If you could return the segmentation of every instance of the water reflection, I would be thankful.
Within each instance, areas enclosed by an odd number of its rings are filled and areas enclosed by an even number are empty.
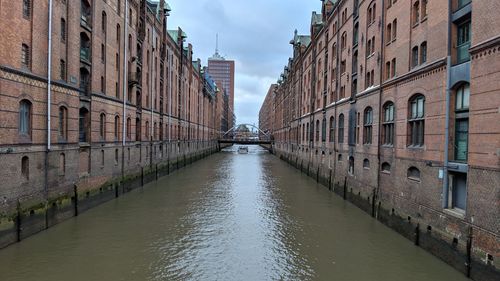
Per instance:
[[[183,169],[148,186],[88,212],[74,220],[69,221],[0,252],[0,280],[243,280],[386,280],[390,281],[411,280],[431,280],[454,281],[467,280],[462,275],[372,219],[367,215],[336,196],[257,146],[250,147],[248,154],[239,154],[237,145]]]

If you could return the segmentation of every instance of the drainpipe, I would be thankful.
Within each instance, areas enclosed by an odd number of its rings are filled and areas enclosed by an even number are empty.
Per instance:
[[[48,206],[48,161],[49,153],[51,149],[51,94],[51,73],[52,69],[51,65],[52,55],[52,15],[53,9],[52,0],[49,0],[48,31],[48,46],[47,79],[47,94],[48,98],[47,103],[47,145],[45,157],[45,167],[44,172],[45,174],[44,187],[46,209]],[[45,215],[45,228],[48,228],[48,213],[46,210]],[[18,221],[18,228],[20,224]]]
[[[379,79],[379,95],[378,99],[379,111],[378,141],[377,152],[377,182],[373,201],[372,208],[372,217],[378,217],[378,210],[375,206],[379,197],[380,189],[380,183],[381,161],[381,153],[382,139],[381,139],[383,116],[382,94],[383,90],[382,83],[383,85],[383,70],[385,58],[384,48],[385,44],[384,37],[385,39],[385,1],[382,1],[381,25],[382,27],[380,44],[381,48],[380,50],[381,54],[380,56]]]
[[[123,103],[122,110],[123,108],[122,117],[122,157],[122,176],[124,176],[125,162],[125,151],[127,130],[126,125],[126,101],[128,93],[127,76],[128,78],[128,55],[126,43],[125,43],[128,37],[128,9],[129,11],[128,4],[128,0],[126,0],[125,5],[124,34],[123,38],[124,38],[123,44],[124,48],[124,58],[123,65],[124,63],[123,86]]]
[[[333,156],[334,154],[333,165],[333,174],[334,176],[333,183],[335,187],[336,172],[337,160],[338,156],[337,155],[338,149],[337,145],[338,139],[338,129],[339,119],[337,115],[337,111],[338,105],[337,105],[339,94],[339,86],[338,88],[340,76],[339,66],[338,64],[340,51],[339,50],[339,46],[337,46],[336,49],[335,60],[336,78],[335,88],[336,94],[334,103],[334,128],[336,128],[334,131],[334,136],[333,143],[334,147]],[[336,37],[336,42],[339,42],[340,36],[338,31],[337,30]],[[339,15],[338,11],[337,10],[336,18],[338,23]],[[338,9],[338,5],[335,9],[339,10]],[[336,131],[337,133],[336,135],[335,133]]]
[[[449,138],[450,134],[449,129],[450,109],[451,73],[451,13],[452,1],[448,0],[448,40],[447,45],[448,43],[447,68],[447,78],[446,82],[445,113],[445,133],[444,152],[443,175],[442,198],[442,209],[447,208],[448,204],[448,186],[449,182],[448,177],[449,153]]]
[[[47,69],[48,73],[47,84],[47,93],[48,97],[47,108],[47,152],[51,151],[51,94],[52,96],[51,89],[51,73],[52,69],[51,65],[52,55],[52,17],[53,9],[52,0],[49,0],[49,8],[48,31],[48,58]]]
[[[153,65],[156,61],[155,57],[156,37],[156,33],[153,25],[152,31],[151,29],[151,34],[152,44],[151,42],[152,48],[150,64],[150,85],[149,89],[150,93],[151,118],[151,122],[149,130],[150,130],[150,165],[154,164],[153,163],[153,143],[155,131],[154,133],[153,129],[154,119],[153,115],[154,105],[155,107],[154,100],[154,96],[155,92],[152,87],[156,87],[156,83],[154,83],[154,81],[153,77],[155,74]]]

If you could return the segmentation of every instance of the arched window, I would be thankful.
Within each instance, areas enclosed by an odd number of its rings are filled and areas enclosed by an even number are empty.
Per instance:
[[[391,171],[391,166],[388,162],[384,162],[382,165],[382,169],[381,167],[382,172],[386,173],[390,173]]]
[[[391,77],[395,77],[397,74],[397,59],[395,58],[393,58],[391,62]]]
[[[467,83],[465,83],[456,89],[455,104],[455,160],[457,161],[466,162],[468,157],[468,146],[469,124],[469,109],[470,89],[470,85]]]
[[[88,137],[89,137],[89,111],[85,108],[81,107],[79,111],[79,142],[84,143],[89,141]]]
[[[370,163],[369,159],[364,159],[363,162],[363,168],[365,169],[369,169],[370,167]]]
[[[387,26],[386,33],[386,39],[387,43],[390,43],[391,42],[392,32],[392,25],[390,22]]]
[[[349,163],[348,172],[350,175],[354,175],[354,157],[349,157]]]
[[[307,123],[306,126],[306,137],[305,141],[308,141],[309,139],[310,134],[309,127],[309,123]]]
[[[358,23],[356,23],[354,27],[353,34],[353,46],[356,46],[358,43],[359,27]]]
[[[338,124],[338,143],[343,143],[344,141],[344,115],[342,114],[339,115]]]
[[[107,27],[107,16],[104,10],[102,13],[101,29],[104,35],[105,33],[106,35]]]
[[[392,25],[392,39],[393,41],[396,40],[397,36],[397,19],[394,19]]]
[[[63,106],[62,105],[59,109],[59,136],[60,140],[65,141],[69,140],[68,139],[68,115],[67,108]]]
[[[413,5],[412,17],[413,19],[413,25],[417,25],[420,21],[420,6],[419,1],[416,1]]]
[[[83,67],[81,68],[80,69],[80,90],[83,95],[88,96],[90,95],[90,74],[88,70],[84,67]]]
[[[371,107],[369,107],[365,109],[364,116],[364,121],[363,126],[364,124],[363,133],[363,143],[366,144],[371,144],[372,142],[372,136],[373,116],[373,111]]]
[[[331,117],[330,118],[330,127],[329,138],[329,142],[333,143],[335,138],[334,139],[335,127],[335,120],[333,116]]]
[[[367,18],[368,16],[367,23],[369,26],[372,22],[372,6],[369,6],[368,9]]]
[[[419,94],[410,99],[409,110],[410,116],[409,114],[408,129],[408,141],[409,146],[424,146],[424,140],[425,118],[424,120],[425,112],[425,97]]]
[[[407,177],[412,180],[419,181],[420,181],[420,170],[418,168],[414,167],[410,167],[407,172]]]
[[[121,29],[120,24],[117,24],[116,29],[116,38],[118,45],[121,41]]]
[[[386,79],[390,79],[391,77],[391,62],[389,61],[386,62],[385,71],[385,75]]]
[[[126,128],[127,132],[126,131],[127,139],[130,141],[132,138],[132,129],[131,118],[129,118],[131,117],[127,118],[126,124]]]
[[[311,121],[310,124],[310,132],[309,139],[312,143],[314,140],[314,132],[315,134],[314,127],[314,121]]]
[[[322,137],[321,135],[322,142],[326,142],[327,125],[326,118],[323,118],[322,123]]]
[[[376,5],[377,4],[373,3],[372,10],[372,18],[371,16],[372,20],[372,23],[374,23],[376,19]]]
[[[66,41],[67,33],[66,20],[63,18],[61,18],[60,26],[61,32],[60,30],[61,42],[65,43]]]
[[[414,46],[416,47],[413,47],[412,52],[412,66],[413,68],[419,65],[419,53],[418,46]]]
[[[23,156],[21,162],[21,174],[25,180],[29,180],[29,158],[27,156]]]
[[[383,135],[383,144],[388,146],[392,146],[394,143],[395,126],[394,123],[395,110],[394,103],[390,102],[389,102],[384,105],[383,129],[382,133]]]
[[[117,115],[115,116],[114,125],[114,136],[116,142],[119,138],[120,119],[121,118]]]
[[[106,115],[103,113],[101,113],[100,116],[100,127],[99,133],[100,131],[100,136],[101,140],[105,140],[106,138]]]
[[[149,140],[149,135],[150,137],[149,130],[150,130],[149,125],[149,121],[146,121],[145,124],[145,134],[146,140]]]
[[[316,120],[316,126],[315,137],[316,135],[315,139],[317,143],[319,141],[320,129],[320,121],[318,120]]]
[[[348,33],[344,32],[341,37],[341,48],[342,52],[346,47],[347,43],[347,34]]]
[[[371,39],[368,39],[366,46],[366,57],[369,57],[370,56],[372,52],[371,51]]]
[[[420,46],[420,64],[422,64],[426,63],[427,59],[427,42],[423,42]]]
[[[30,101],[26,100],[22,100],[19,105],[19,134],[24,137],[29,138],[31,138],[32,110],[32,105]]]
[[[136,118],[136,141],[140,141],[141,139],[141,126],[142,126],[140,118]]]
[[[421,15],[422,19],[425,19],[427,16],[427,4],[428,0],[422,0]]]

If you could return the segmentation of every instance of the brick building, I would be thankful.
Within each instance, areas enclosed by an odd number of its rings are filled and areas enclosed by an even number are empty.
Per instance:
[[[49,1],[12,1],[0,0],[0,139],[0,159],[3,164],[0,174],[0,247],[36,232],[74,213],[71,209],[105,193],[121,194],[137,183],[142,183],[216,150],[220,127],[214,117],[219,115],[215,93],[209,92],[200,61],[194,59],[191,44],[186,44],[186,35],[181,29],[169,30],[166,24],[170,9],[166,1],[132,0],[51,0],[53,9],[49,10]],[[49,37],[49,11],[51,11],[51,32]],[[24,221],[28,224],[20,228],[20,221]]]
[[[292,41],[293,53],[276,85],[272,85],[260,112],[260,129],[271,132],[275,140],[274,150],[282,157],[407,237],[476,280],[493,280],[498,277],[500,264],[500,95],[500,24],[495,12],[500,9],[500,1],[453,0],[449,1],[402,0],[323,0],[321,13],[312,12],[309,35],[294,34]]]

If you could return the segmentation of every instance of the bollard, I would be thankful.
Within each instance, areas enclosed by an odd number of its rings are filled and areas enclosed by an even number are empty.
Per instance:
[[[471,266],[472,260],[471,256],[472,254],[472,249],[473,233],[473,229],[471,225],[468,229],[467,248],[466,268],[466,275],[469,279],[471,276],[471,270],[472,264]]]
[[[74,215],[75,217],[78,216],[78,192],[77,185],[74,185],[73,190],[74,188]]]

